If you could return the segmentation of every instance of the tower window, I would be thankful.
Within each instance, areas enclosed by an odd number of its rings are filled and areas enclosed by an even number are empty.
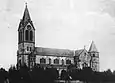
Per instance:
[[[21,30],[19,33],[19,41],[20,43],[23,39],[23,35],[21,34],[23,34]]]
[[[29,40],[29,31],[27,29],[25,32],[25,39],[28,40]]]
[[[33,41],[33,31],[30,31],[30,41]]]
[[[19,32],[19,43],[21,40],[21,32]]]
[[[29,25],[27,25],[27,29],[30,30],[31,28],[31,26]]]

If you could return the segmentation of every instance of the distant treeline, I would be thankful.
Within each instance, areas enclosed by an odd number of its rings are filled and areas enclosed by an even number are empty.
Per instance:
[[[111,70],[109,69],[106,71],[100,72],[96,72],[92,71],[92,69],[88,67],[86,68],[81,69],[83,70],[76,69],[76,67],[71,65],[69,65],[67,71],[63,70],[62,70],[60,75],[59,76],[59,71],[55,68],[44,68],[35,66],[35,67],[30,70],[25,64],[24,66],[23,66],[19,69],[18,69],[14,66],[10,67],[8,71],[4,70],[6,69],[1,68],[0,71],[0,83],[8,83],[6,82],[11,83],[55,83],[55,80],[64,80],[68,81],[73,80],[78,80],[83,81],[87,83],[94,83],[92,82],[100,83],[111,82],[115,82],[115,72],[111,72]]]

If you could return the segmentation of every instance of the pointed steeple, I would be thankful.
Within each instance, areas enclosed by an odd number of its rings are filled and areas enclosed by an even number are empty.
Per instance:
[[[94,43],[94,42],[93,40],[89,49],[89,52],[98,52],[98,51]]]
[[[21,20],[20,21],[18,31],[23,27],[24,29],[25,27],[29,22],[31,25],[34,29],[35,31],[34,25],[33,27],[33,23],[31,19],[27,5],[27,2],[26,4],[23,16]]]
[[[31,20],[29,12],[27,6],[27,2],[26,4],[26,8],[25,6],[24,14],[22,20],[23,22],[27,22],[27,21]]]

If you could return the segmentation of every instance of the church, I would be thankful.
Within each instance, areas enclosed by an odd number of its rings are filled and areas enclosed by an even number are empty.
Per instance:
[[[35,28],[31,19],[27,5],[26,3],[26,5],[22,19],[20,21],[18,29],[18,42],[17,59],[17,64],[18,68],[23,65],[25,64],[30,68],[34,67],[35,65],[43,67],[51,67],[59,69],[57,70],[64,69],[66,70],[68,65],[72,64],[77,65],[75,66],[79,69],[82,69],[84,67],[91,67],[93,71],[99,71],[99,53],[93,41],[92,42],[89,48],[89,50],[86,50],[85,48],[77,50],[61,49],[52,48],[36,47],[35,44]]]

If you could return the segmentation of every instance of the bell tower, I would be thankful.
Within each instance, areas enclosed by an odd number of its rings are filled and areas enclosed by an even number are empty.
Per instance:
[[[92,42],[88,52],[91,57],[90,66],[91,67],[93,71],[99,71],[99,53],[93,41]]]
[[[18,29],[18,44],[17,59],[17,63],[18,67],[25,64],[28,66],[29,66],[29,57],[32,51],[34,50],[35,46],[35,28],[34,27],[31,19],[30,16],[28,9],[27,4],[26,4],[24,12],[23,17],[20,21]]]

